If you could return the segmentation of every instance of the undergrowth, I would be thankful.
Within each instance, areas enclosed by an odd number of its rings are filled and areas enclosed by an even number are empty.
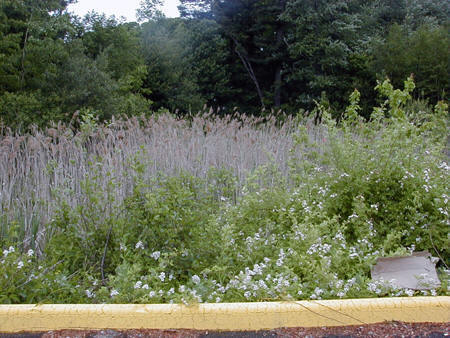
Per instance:
[[[448,181],[449,169],[444,152],[446,143],[448,115],[446,103],[438,103],[433,112],[411,115],[404,109],[415,86],[409,78],[403,90],[395,90],[388,81],[378,84],[377,89],[387,100],[375,109],[369,122],[359,118],[359,92],[352,93],[344,119],[338,123],[331,118],[331,112],[319,104],[317,108],[322,117],[320,137],[312,138],[304,124],[300,123],[294,137],[289,160],[284,164],[288,169],[287,176],[276,160],[258,167],[247,176],[243,185],[233,170],[212,167],[200,177],[188,171],[171,174],[146,175],[151,161],[144,148],[138,151],[127,161],[127,178],[132,184],[125,197],[118,199],[115,193],[121,186],[113,172],[104,173],[102,159],[91,163],[78,191],[69,188],[58,196],[58,208],[45,227],[43,246],[40,251],[22,242],[20,220],[8,223],[0,238],[3,251],[0,263],[0,303],[180,303],[321,299],[448,294],[449,253]],[[402,255],[425,249],[440,259],[439,268],[442,285],[429,291],[400,290],[388,281],[378,282],[370,279],[370,269],[378,257]],[[75,208],[67,200],[76,193],[80,202]]]

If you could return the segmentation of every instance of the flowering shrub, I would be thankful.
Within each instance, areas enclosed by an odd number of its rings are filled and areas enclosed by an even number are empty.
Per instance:
[[[84,204],[72,209],[62,198],[60,208],[47,228],[48,239],[38,256],[35,251],[3,237],[0,267],[1,302],[173,303],[288,300],[448,294],[449,262],[448,227],[448,186],[449,168],[443,151],[446,143],[447,107],[441,102],[433,112],[413,120],[403,108],[415,84],[408,78],[404,90],[394,90],[387,80],[376,87],[387,98],[382,106],[375,108],[371,120],[367,122],[358,117],[358,91],[352,93],[345,117],[338,125],[331,117],[330,111],[318,105],[324,121],[313,138],[305,125],[300,125],[291,152],[288,175],[284,175],[275,163],[261,166],[250,174],[243,186],[233,172],[214,167],[200,178],[184,171],[178,175],[156,175],[148,179],[145,173],[149,165],[144,152],[130,160],[132,189],[124,199],[116,200],[113,194],[118,184],[112,177],[108,185],[101,184],[103,177],[94,170],[101,168],[101,159],[91,167],[92,173],[81,185]],[[440,258],[439,269],[442,287],[420,292],[396,287],[392,281],[371,281],[370,269],[378,257],[407,254],[419,250],[427,250]]]

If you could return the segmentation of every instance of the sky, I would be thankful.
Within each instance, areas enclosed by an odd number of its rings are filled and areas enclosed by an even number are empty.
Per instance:
[[[82,17],[87,13],[92,10],[100,13],[104,13],[109,16],[114,14],[118,19],[121,15],[125,17],[127,21],[136,21],[136,9],[139,8],[139,4],[141,0],[78,0],[78,2],[69,6],[68,10]],[[177,6],[179,4],[178,0],[164,0],[165,2],[164,6],[162,9],[163,13],[168,17],[175,17],[179,16]]]

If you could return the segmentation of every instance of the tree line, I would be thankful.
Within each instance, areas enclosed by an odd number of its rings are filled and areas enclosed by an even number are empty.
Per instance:
[[[425,105],[447,99],[449,84],[449,32],[450,2],[438,0],[181,0],[179,18],[165,18],[159,10],[160,0],[143,0],[138,11],[139,22],[128,22],[93,12],[80,19],[66,9],[76,0],[0,0],[0,120],[3,125],[14,128],[35,125],[45,126],[51,121],[69,122],[77,111],[88,111],[101,121],[113,116],[150,114],[164,109],[181,114],[195,113],[205,106],[216,108],[219,113],[243,112],[260,116],[271,111],[283,111],[289,114],[305,113],[314,109],[316,102],[329,106],[337,117],[355,87],[361,92],[362,114],[367,116],[377,99],[373,90],[377,80],[388,77],[397,88],[412,73],[416,84],[415,99]]]

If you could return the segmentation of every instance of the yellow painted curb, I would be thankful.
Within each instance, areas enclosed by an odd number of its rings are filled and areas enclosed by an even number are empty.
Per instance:
[[[386,321],[423,322],[450,322],[450,297],[421,297],[338,300],[284,302],[202,304],[191,306],[162,304],[150,305],[134,305],[130,304],[116,305],[56,305],[0,305],[0,332],[45,331],[64,329],[185,329],[208,330],[252,330],[271,329],[283,327],[312,327],[368,324]]]

